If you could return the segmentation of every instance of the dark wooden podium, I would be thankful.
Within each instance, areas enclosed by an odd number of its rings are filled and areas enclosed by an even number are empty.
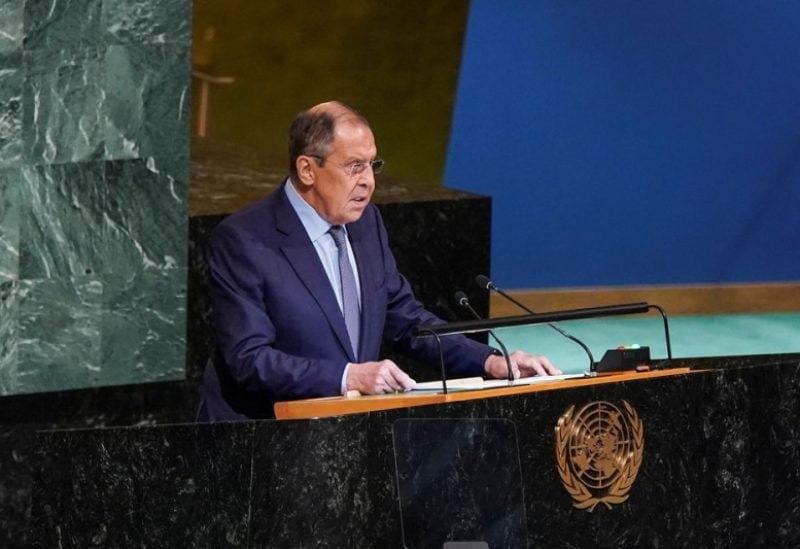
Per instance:
[[[429,393],[403,393],[397,394],[341,396],[278,402],[274,407],[276,419],[309,419],[421,406],[448,404],[458,402],[522,395],[535,392],[560,390],[604,384],[638,380],[646,380],[661,377],[688,374],[702,370],[693,370],[687,367],[677,367],[658,371],[638,372],[621,372],[591,377],[577,378],[519,386],[464,391],[456,390],[446,394],[441,392]]]
[[[485,541],[492,547],[800,547],[800,354],[675,360],[670,370],[481,392],[314,400],[280,405],[279,415],[298,419],[232,423],[45,432],[39,435],[41,468],[36,480],[32,518],[41,547],[139,546],[158,547],[442,547],[442,540]]]

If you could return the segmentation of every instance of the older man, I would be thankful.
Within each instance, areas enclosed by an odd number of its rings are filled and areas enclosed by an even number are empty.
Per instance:
[[[337,395],[352,389],[368,394],[410,390],[416,382],[392,361],[378,358],[382,341],[404,353],[436,366],[440,353],[434,339],[413,337],[414,326],[442,322],[415,299],[406,280],[398,272],[378,210],[370,202],[377,172],[383,167],[368,121],[353,109],[339,102],[322,103],[298,115],[289,131],[290,176],[276,193],[226,218],[210,237],[208,255],[216,350],[206,369],[200,419],[213,421],[273,417],[272,405],[280,400]],[[442,338],[448,376],[473,376],[506,377],[506,361],[489,347],[462,337]],[[546,358],[517,351],[510,355],[515,377],[559,373]]]

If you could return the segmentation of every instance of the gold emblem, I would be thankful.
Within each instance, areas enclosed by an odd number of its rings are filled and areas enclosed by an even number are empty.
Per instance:
[[[574,415],[575,406],[571,406],[560,418],[555,429],[557,470],[565,488],[575,501],[574,507],[592,512],[599,503],[605,504],[610,509],[612,504],[618,504],[627,500],[629,491],[637,475],[642,462],[644,443],[643,425],[636,412],[629,403],[622,400],[623,410],[608,402],[602,401],[593,402],[584,406]]]

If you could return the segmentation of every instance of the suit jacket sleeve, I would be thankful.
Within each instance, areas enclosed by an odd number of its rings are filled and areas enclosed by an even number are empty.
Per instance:
[[[398,271],[394,257],[389,248],[385,227],[379,217],[377,225],[384,255],[388,297],[384,341],[402,353],[415,358],[435,367],[440,364],[439,345],[434,337],[414,337],[413,330],[416,326],[423,325],[444,323],[444,321],[425,309],[423,305],[415,298],[408,282]],[[484,363],[493,350],[489,347],[460,335],[441,337],[443,356],[448,377],[484,376]]]
[[[280,268],[285,268],[273,249],[269,249],[237,225],[220,224],[210,238],[208,247],[209,281],[217,348],[226,363],[228,372],[239,388],[248,392],[267,394],[273,399],[314,397],[339,394],[346,359],[318,358],[297,355],[281,347],[292,347],[279,340],[279,330],[287,331],[286,324],[292,319],[271,317],[264,303],[276,292],[293,290],[287,283],[286,288],[276,288],[276,282],[281,280]],[[295,332],[293,342],[301,339]],[[271,268],[272,273],[263,273]]]

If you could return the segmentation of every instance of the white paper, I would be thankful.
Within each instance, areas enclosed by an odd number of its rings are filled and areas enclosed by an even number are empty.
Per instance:
[[[447,386],[448,392],[465,391],[470,391],[513,386],[530,385],[587,377],[587,373],[581,373],[577,374],[564,374],[548,376],[537,376],[520,378],[510,382],[506,379],[496,379],[484,380],[481,378],[472,378],[447,380]],[[442,382],[439,381],[417,383],[411,391],[414,392],[439,392],[443,391]]]

